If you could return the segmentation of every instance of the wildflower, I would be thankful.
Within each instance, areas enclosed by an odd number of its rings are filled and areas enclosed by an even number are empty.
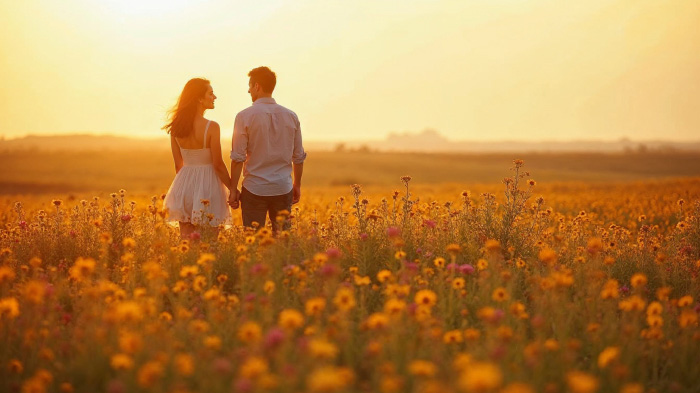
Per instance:
[[[206,277],[205,277],[201,275],[196,275],[192,283],[192,287],[194,291],[199,292],[203,290],[206,285]]]
[[[603,244],[602,239],[597,237],[593,237],[588,240],[587,245],[587,252],[594,255],[598,254],[603,248]]]
[[[39,304],[43,303],[46,290],[46,285],[44,282],[36,280],[31,280],[24,285],[23,292],[25,298],[30,302],[35,304]]]
[[[489,265],[487,260],[482,258],[477,261],[477,269],[481,271],[487,269],[488,265]]]
[[[509,296],[507,292],[504,288],[500,287],[494,290],[492,294],[492,298],[494,301],[501,302],[508,300]]]
[[[452,288],[456,290],[460,290],[464,289],[465,285],[465,281],[464,278],[458,277],[459,278],[455,278],[452,282]]]
[[[164,368],[159,362],[155,361],[150,361],[142,366],[138,371],[137,380],[139,385],[144,388],[148,388],[154,385],[157,381],[162,376],[164,372]]]
[[[308,299],[305,304],[305,310],[306,314],[310,316],[314,315],[315,316],[319,316],[324,309],[326,304],[326,299],[319,297]]]
[[[690,309],[684,309],[678,318],[679,327],[684,328],[698,325],[698,313]]]
[[[433,377],[437,372],[437,368],[434,363],[424,360],[415,360],[408,364],[409,373],[415,376],[424,377]]]
[[[369,276],[363,276],[355,275],[354,277],[354,281],[357,286],[363,286],[370,285],[371,283]]]
[[[133,301],[127,301],[119,304],[116,309],[116,313],[119,320],[123,322],[135,322],[139,321],[143,319],[143,311],[141,307],[137,302]]]
[[[553,352],[558,351],[560,347],[559,342],[555,339],[546,339],[544,343],[544,348],[551,352]]]
[[[239,371],[240,376],[244,378],[254,380],[258,378],[267,373],[269,368],[268,364],[266,360],[257,356],[253,356],[245,360],[241,367]]]
[[[141,349],[143,345],[143,341],[140,336],[132,332],[124,331],[119,334],[119,346],[122,351],[129,354],[133,354]]]
[[[647,312],[646,310],[647,315],[661,315],[661,314],[663,310],[663,307],[660,302],[654,301],[647,307]]]
[[[638,274],[634,274],[630,280],[630,282],[633,288],[637,288],[645,286],[647,283],[647,278],[644,274],[640,273],[636,273]]]
[[[501,246],[499,241],[494,239],[488,239],[485,243],[484,247],[487,252],[491,253],[496,252],[500,250]]]
[[[196,260],[197,265],[203,266],[203,268],[207,270],[210,269],[212,264],[216,259],[215,255],[210,253],[204,253],[202,254],[201,254],[197,261]]]
[[[17,359],[11,359],[8,363],[7,367],[7,371],[13,374],[20,374],[22,373],[24,369],[23,365],[21,361]]]
[[[693,301],[693,298],[689,295],[685,295],[679,299],[677,305],[682,308],[682,307],[686,307],[692,305]]]
[[[544,248],[539,252],[538,256],[539,260],[543,263],[547,265],[550,265],[556,262],[557,256],[556,252],[550,248]]]
[[[613,299],[618,298],[619,294],[619,283],[613,279],[609,279],[606,283],[601,291],[600,295],[601,299]]]
[[[351,289],[343,287],[338,289],[333,300],[334,305],[341,311],[345,312],[355,307],[356,303],[354,295]]]
[[[365,322],[366,327],[370,330],[382,330],[389,325],[389,319],[386,314],[377,312],[370,315]]]
[[[113,369],[118,370],[127,370],[133,368],[133,361],[130,356],[126,354],[120,353],[121,354],[116,354],[111,357],[110,364]]]
[[[441,257],[436,257],[433,262],[436,267],[439,268],[443,268],[445,265],[445,259]]]
[[[619,309],[623,311],[640,311],[644,310],[646,306],[646,302],[642,298],[637,295],[633,295],[628,298],[623,300],[619,302]]]
[[[501,370],[494,363],[489,363],[475,362],[463,371],[458,381],[458,386],[463,390],[467,392],[485,392],[497,389],[501,385],[503,378]]]
[[[213,350],[217,350],[221,349],[222,343],[222,342],[221,338],[215,335],[209,335],[204,338],[203,343],[206,348]]]
[[[402,251],[397,251],[394,256],[396,260],[403,260],[406,256],[407,255],[406,252]]]
[[[279,316],[278,323],[281,327],[287,330],[292,331],[297,329],[304,325],[304,319],[302,313],[297,310],[293,309],[286,309],[281,311]]]
[[[239,340],[245,343],[254,343],[259,342],[262,336],[262,330],[260,326],[254,322],[250,321],[242,324],[238,331],[238,336]]]
[[[446,248],[446,252],[452,256],[454,257],[461,252],[461,246],[457,244],[448,244]]]
[[[2,284],[7,281],[8,282],[13,281],[16,276],[14,270],[7,266],[0,266],[0,284]]]
[[[13,319],[19,315],[19,303],[14,297],[10,297],[0,299],[0,318],[7,316],[11,319]]]
[[[397,299],[393,298],[388,300],[387,300],[384,306],[384,311],[387,315],[394,316],[398,315],[405,309],[406,305],[404,301]]]
[[[463,342],[463,336],[462,331],[458,330],[453,330],[451,331],[446,332],[443,336],[443,342],[446,344],[456,343],[460,343]]]
[[[275,284],[273,281],[269,280],[268,280],[264,283],[263,287],[263,291],[268,294],[272,294],[275,290],[276,285]]]
[[[435,305],[437,300],[437,295],[433,291],[425,289],[426,290],[421,290],[417,292],[414,298],[415,303],[421,305],[431,307]]]
[[[381,283],[382,283],[386,282],[392,278],[392,272],[388,270],[384,269],[377,273],[377,280]]]
[[[73,266],[69,269],[69,274],[72,279],[78,282],[81,282],[90,276],[94,272],[96,263],[94,259],[90,258],[86,258],[78,257]]]
[[[344,389],[349,381],[344,372],[338,368],[330,366],[325,366],[315,370],[308,375],[307,380],[307,386],[310,393],[327,393],[338,392]]]
[[[336,345],[327,340],[319,338],[315,338],[310,341],[308,345],[308,349],[312,357],[318,359],[322,359],[331,360],[335,358],[339,352],[339,350]]]
[[[607,367],[612,362],[619,358],[620,353],[620,349],[617,347],[607,347],[599,354],[598,359],[598,367],[602,369]]]
[[[185,376],[190,376],[194,374],[194,358],[190,355],[181,353],[174,356],[173,362],[178,373],[179,374]]]
[[[599,383],[597,379],[593,376],[587,373],[580,371],[571,371],[566,374],[567,383],[571,392],[574,393],[592,393],[597,391]]]
[[[186,265],[181,268],[180,273],[179,272],[180,277],[185,278],[193,277],[199,273],[199,267],[196,265]]]
[[[469,328],[464,330],[464,339],[467,341],[475,341],[479,339],[482,333],[478,330],[473,328]]]

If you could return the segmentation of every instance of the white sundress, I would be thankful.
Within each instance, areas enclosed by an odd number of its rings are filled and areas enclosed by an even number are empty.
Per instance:
[[[205,125],[204,138],[204,145],[202,149],[188,149],[180,148],[184,164],[175,177],[164,199],[164,206],[168,211],[167,221],[173,223],[177,221],[199,224],[208,224],[214,226],[231,223],[231,215],[228,204],[228,190],[218,177],[214,168],[210,148],[206,148],[207,133],[210,121]]]

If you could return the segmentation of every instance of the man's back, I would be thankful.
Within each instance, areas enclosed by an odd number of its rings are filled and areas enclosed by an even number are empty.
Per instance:
[[[232,160],[238,162],[245,162],[243,186],[252,193],[261,196],[281,195],[288,193],[292,190],[292,163],[299,164],[303,162],[306,156],[302,144],[300,125],[298,118],[294,112],[276,103],[270,96],[256,99],[252,106],[238,113],[234,124],[233,145],[231,155]]]

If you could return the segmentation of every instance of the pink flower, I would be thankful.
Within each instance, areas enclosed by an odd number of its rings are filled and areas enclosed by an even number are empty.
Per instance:
[[[284,333],[281,329],[277,328],[271,328],[268,332],[265,337],[264,344],[267,349],[272,350],[276,349],[284,340]]]
[[[426,219],[428,220],[423,220],[423,226],[430,228],[435,228],[436,224],[437,223],[433,220]]]
[[[401,231],[399,228],[395,227],[388,227],[386,231],[389,238],[393,238],[398,237],[401,235]]]
[[[192,232],[189,236],[190,239],[193,240],[197,240],[201,239],[201,234],[198,232]]]
[[[326,255],[331,259],[339,258],[341,255],[341,251],[338,249],[333,247],[326,249]]]

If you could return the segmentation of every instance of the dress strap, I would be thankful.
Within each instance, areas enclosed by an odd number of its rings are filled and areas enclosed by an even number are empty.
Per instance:
[[[203,148],[204,149],[206,148],[207,134],[207,133],[211,120],[208,120],[207,124],[206,124],[204,133]]]

